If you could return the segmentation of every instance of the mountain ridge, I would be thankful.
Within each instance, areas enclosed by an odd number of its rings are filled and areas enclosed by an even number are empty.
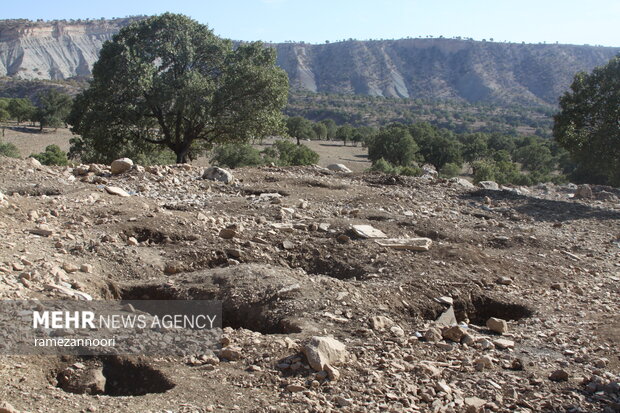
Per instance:
[[[576,45],[507,43],[441,38],[408,38],[393,40],[351,40],[322,44],[296,43],[272,43],[267,45],[276,48],[278,65],[287,71],[292,88],[319,93],[354,94],[400,98],[428,98],[506,104],[555,105],[559,96],[568,88],[576,72],[590,70],[605,63],[620,52],[620,47]],[[24,20],[0,20],[0,75],[25,79],[64,79],[74,77],[88,77],[102,45],[124,26],[144,16],[110,20],[35,22]]]

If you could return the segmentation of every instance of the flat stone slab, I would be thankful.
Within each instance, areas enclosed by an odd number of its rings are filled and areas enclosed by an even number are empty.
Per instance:
[[[381,231],[369,225],[353,225],[352,228],[355,234],[363,238],[369,239],[382,238],[387,238],[387,235]]]
[[[114,195],[122,197],[128,197],[131,195],[121,188],[114,186],[106,186],[105,189],[108,193]]]
[[[406,250],[421,251],[428,251],[432,244],[432,240],[428,238],[393,238],[391,239],[385,239],[375,240],[376,243],[382,246],[391,248],[396,249]]]

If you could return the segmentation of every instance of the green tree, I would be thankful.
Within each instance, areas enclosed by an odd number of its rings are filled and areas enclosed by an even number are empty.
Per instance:
[[[339,127],[338,128],[335,135],[336,140],[340,140],[343,141],[344,146],[346,146],[348,140],[351,140],[353,136],[354,129],[351,125],[347,124],[346,124]]]
[[[589,74],[581,72],[576,75],[570,89],[560,99],[560,111],[554,117],[553,135],[559,144],[570,152],[577,165],[576,175],[580,175],[586,180],[597,183],[604,183],[616,186],[620,184],[620,54],[610,60],[606,65],[595,69]]]
[[[408,166],[412,165],[419,150],[418,146],[406,127],[395,125],[381,129],[373,138],[369,140],[368,149],[369,158],[373,163],[382,158],[386,161],[396,166]]]
[[[267,158],[277,158],[277,163],[282,166],[297,165],[311,165],[316,164],[319,160],[319,155],[314,151],[304,145],[296,145],[289,141],[280,140],[275,142],[270,151],[264,151]]]
[[[325,119],[320,122],[320,123],[325,125],[327,130],[327,139],[330,140],[334,140],[336,136],[336,133],[338,128],[336,122],[332,119]]]
[[[37,109],[28,98],[14,98],[10,100],[8,107],[9,112],[12,118],[16,120],[18,124],[24,121],[31,119],[35,116]]]
[[[35,154],[31,155],[31,157],[36,159],[44,165],[57,165],[64,166],[68,164],[67,154],[63,151],[62,151],[58,145],[48,145],[43,153]]]
[[[66,94],[53,89],[49,89],[39,94],[39,106],[35,113],[35,119],[40,125],[40,129],[47,128],[56,128],[64,126],[68,115],[71,110],[72,102],[72,98]]]
[[[130,152],[139,153],[151,151],[154,144],[174,151],[178,163],[187,163],[192,153],[210,149],[215,144],[247,141],[284,132],[281,110],[287,101],[288,81],[286,73],[276,66],[275,51],[259,42],[239,44],[236,48],[232,42],[216,36],[208,27],[182,15],[167,13],[136,22],[124,28],[101,48],[99,61],[93,66],[93,79],[88,89],[78,96],[70,117],[73,132],[81,136],[73,142],[72,155],[78,156],[85,152],[105,162]]]
[[[315,138],[319,140],[326,140],[328,132],[327,127],[325,124],[318,122],[319,123],[314,123],[312,126],[313,129],[315,134]]]
[[[312,122],[302,117],[296,116],[287,118],[286,122],[286,126],[287,130],[289,136],[296,138],[297,142],[297,145],[301,145],[301,139],[308,140],[314,139],[316,135],[314,131]]]

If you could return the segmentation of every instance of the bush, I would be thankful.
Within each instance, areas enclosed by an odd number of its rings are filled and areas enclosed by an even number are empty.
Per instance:
[[[415,176],[419,176],[422,174],[422,170],[416,166],[407,166],[401,167],[392,165],[391,163],[382,158],[381,158],[375,162],[369,170],[374,171],[380,172],[386,174],[394,175]]]
[[[248,166],[255,166],[262,165],[264,161],[259,151],[248,144],[227,144],[218,146],[214,150],[211,159],[211,164],[233,168]]]
[[[63,151],[62,151],[58,145],[50,145],[46,147],[44,152],[37,154],[32,154],[31,157],[37,159],[41,164],[46,165],[55,165],[64,166],[68,164],[67,154]]]
[[[452,163],[446,163],[440,170],[439,172],[442,177],[447,178],[451,178],[459,175],[461,171],[461,167],[459,165]]]
[[[318,163],[319,159],[318,153],[303,145],[296,145],[289,141],[279,140],[274,143],[273,147],[277,152],[277,164],[282,166],[297,165],[312,165]],[[271,151],[265,155],[272,155],[276,152]]]
[[[0,156],[4,156],[14,158],[20,158],[20,154],[18,149],[14,144],[10,143],[4,143],[0,142]]]

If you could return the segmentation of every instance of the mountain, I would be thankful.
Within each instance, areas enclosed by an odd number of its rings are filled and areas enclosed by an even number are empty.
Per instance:
[[[480,41],[440,38],[363,41],[352,40],[318,45],[299,43],[270,44],[278,51],[278,64],[288,72],[292,87],[307,91],[338,94],[355,94],[391,97],[445,99],[502,104],[522,104],[553,105],[570,84],[576,72],[592,70],[620,52],[620,48],[592,46],[499,43]],[[141,17],[111,20],[32,22],[25,20],[0,20],[0,75],[25,79],[59,79],[88,76],[102,44],[122,27]]]

